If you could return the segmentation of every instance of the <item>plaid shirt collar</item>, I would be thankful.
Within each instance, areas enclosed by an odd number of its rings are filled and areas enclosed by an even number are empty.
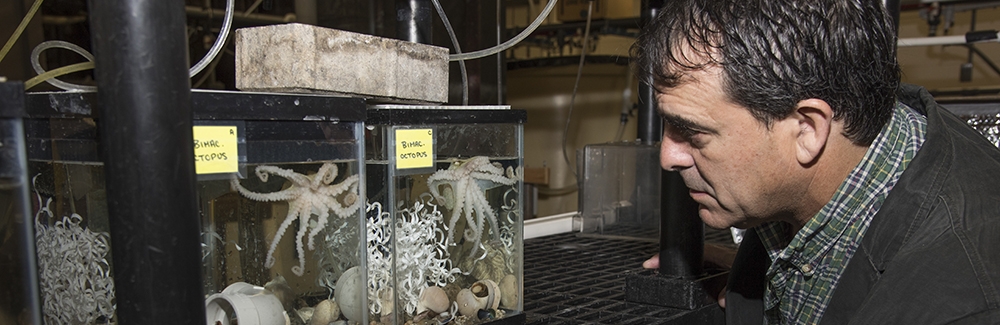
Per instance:
[[[841,185],[830,201],[789,241],[787,234],[790,226],[783,222],[774,222],[761,225],[756,229],[772,261],[767,274],[768,285],[764,297],[766,319],[768,323],[819,323],[839,278],[859,244],[873,217],[878,211],[891,189],[923,143],[926,131],[926,118],[898,101],[892,117],[868,149],[864,157]]]

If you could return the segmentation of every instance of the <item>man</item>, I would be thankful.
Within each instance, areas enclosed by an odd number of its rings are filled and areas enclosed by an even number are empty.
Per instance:
[[[736,256],[722,303],[726,309],[728,324],[936,324],[941,323],[1000,324],[1000,151],[935,103],[925,90],[899,84],[900,72],[895,56],[895,33],[890,19],[879,0],[670,0],[643,32],[631,50],[641,74],[650,77],[657,94],[658,109],[665,122],[660,161],[663,168],[679,172],[699,206],[699,217],[714,228],[736,227],[749,229]],[[656,267],[658,260],[653,258],[645,266]]]

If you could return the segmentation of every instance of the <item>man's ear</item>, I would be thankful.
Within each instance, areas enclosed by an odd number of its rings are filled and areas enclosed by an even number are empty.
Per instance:
[[[795,111],[792,116],[797,119],[799,130],[797,141],[796,156],[800,164],[807,165],[811,165],[820,155],[828,144],[833,124],[833,112],[831,107],[826,101],[814,98],[799,101],[796,105]]]

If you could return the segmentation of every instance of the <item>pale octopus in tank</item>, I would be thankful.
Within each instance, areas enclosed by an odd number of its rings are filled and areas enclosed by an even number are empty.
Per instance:
[[[512,168],[507,167],[507,176],[504,175],[504,170],[499,163],[491,163],[486,156],[476,156],[464,161],[453,163],[447,170],[438,170],[427,179],[429,190],[436,200],[451,211],[448,227],[448,233],[447,237],[450,243],[454,243],[454,229],[459,219],[463,216],[467,222],[464,238],[474,243],[470,254],[475,254],[479,248],[483,233],[484,223],[488,223],[495,237],[500,233],[497,217],[485,196],[485,191],[477,183],[478,179],[504,185],[512,185],[516,183],[517,179]],[[439,189],[443,185],[449,185],[443,189]]]
[[[338,167],[332,163],[324,163],[314,175],[303,175],[290,170],[272,166],[258,166],[254,172],[262,182],[267,182],[270,175],[276,175],[284,178],[291,182],[291,186],[279,191],[268,193],[255,193],[243,187],[235,176],[231,180],[231,187],[247,198],[255,201],[266,202],[286,201],[288,205],[288,214],[279,227],[270,245],[264,266],[268,268],[273,267],[275,260],[273,255],[283,234],[295,219],[299,220],[299,227],[296,237],[296,247],[300,264],[291,268],[295,275],[302,276],[305,266],[303,240],[307,235],[307,230],[311,226],[312,230],[308,232],[308,250],[315,250],[315,236],[326,227],[331,211],[338,217],[344,218],[354,214],[359,210],[361,202],[358,198],[357,189],[359,179],[358,175],[353,175],[336,184],[331,184],[338,175]],[[314,225],[310,225],[313,215],[317,216]]]

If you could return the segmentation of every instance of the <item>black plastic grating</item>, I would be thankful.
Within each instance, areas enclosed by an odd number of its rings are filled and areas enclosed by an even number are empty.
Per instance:
[[[687,312],[686,310],[627,302],[624,299],[625,278],[628,274],[642,271],[641,263],[660,250],[658,243],[648,238],[632,238],[619,235],[606,236],[589,234],[567,233],[526,240],[524,248],[524,308],[528,325],[592,324],[643,325],[665,324]],[[706,228],[705,241],[732,245],[732,238],[728,230],[715,230]],[[638,229],[606,229],[604,234],[636,234]]]

